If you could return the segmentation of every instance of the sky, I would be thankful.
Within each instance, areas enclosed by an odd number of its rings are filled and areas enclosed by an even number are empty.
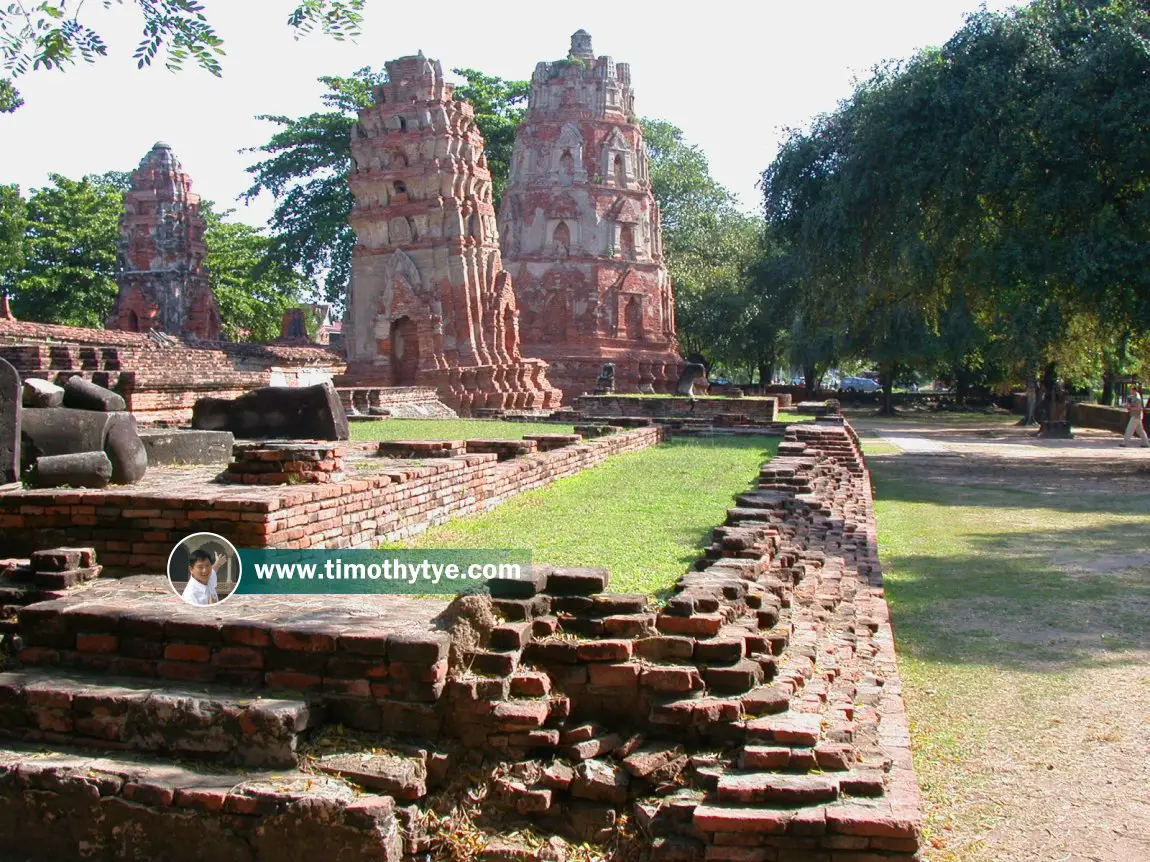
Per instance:
[[[713,176],[736,194],[744,210],[758,210],[757,179],[773,158],[788,128],[805,128],[815,115],[832,110],[876,64],[944,43],[977,7],[975,0],[823,0],[819,2],[711,0],[705,3],[653,2],[565,4],[502,0],[494,4],[368,1],[362,36],[341,43],[318,33],[297,40],[285,22],[295,0],[202,0],[207,16],[226,44],[222,79],[191,67],[174,74],[160,66],[138,70],[131,56],[143,23],[137,7],[89,3],[83,21],[104,36],[110,54],[90,65],[81,62],[60,72],[40,70],[16,79],[26,104],[13,114],[0,114],[0,183],[18,183],[24,192],[47,184],[50,172],[68,176],[132,170],[158,139],[169,143],[191,177],[193,190],[222,208],[235,207],[234,219],[258,225],[270,218],[275,202],[265,194],[248,206],[235,200],[251,183],[246,169],[259,155],[240,151],[266,142],[276,127],[255,117],[261,114],[300,116],[321,109],[319,75],[343,75],[418,51],[441,60],[445,70],[468,67],[507,79],[529,79],[536,62],[566,57],[571,33],[582,28],[592,34],[595,53],[630,63],[638,115],[672,122],[707,155]],[[998,11],[1016,4],[991,0],[987,7]]]

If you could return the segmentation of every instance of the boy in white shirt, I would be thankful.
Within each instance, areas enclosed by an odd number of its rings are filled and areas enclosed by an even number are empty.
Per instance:
[[[182,594],[183,600],[193,605],[208,605],[219,601],[217,590],[217,572],[226,560],[225,555],[217,553],[214,560],[208,553],[202,550],[195,550],[189,554],[189,580]]]

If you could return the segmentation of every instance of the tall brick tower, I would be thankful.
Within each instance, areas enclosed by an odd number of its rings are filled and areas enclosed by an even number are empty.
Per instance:
[[[132,174],[120,222],[119,260],[117,278],[119,290],[113,313],[106,326],[111,329],[144,332],[154,329],[173,335],[192,335],[202,340],[218,340],[222,321],[204,262],[206,247],[204,242],[205,222],[200,210],[200,197],[191,191],[191,181],[168,144],[158,141]]]
[[[629,66],[592,53],[591,36],[581,29],[571,37],[571,51],[565,60],[539,63],[534,71],[527,113],[517,132],[509,182],[500,208],[499,227],[506,267],[513,277],[521,313],[521,330],[525,352],[549,361],[551,380],[570,398],[592,390],[604,362],[614,362],[616,386],[620,391],[667,391],[675,385],[682,362],[677,350],[672,285],[663,259],[659,212],[650,187],[647,157],[634,109]]]
[[[387,62],[389,82],[376,89],[374,106],[361,111],[352,138],[353,167],[349,182],[356,201],[350,219],[357,236],[343,338],[349,364],[343,383],[358,385],[420,385],[437,387],[442,401],[465,413],[474,408],[545,408],[558,406],[561,394],[548,383],[545,362],[523,358],[520,348],[519,317],[511,280],[502,268],[492,197],[491,178],[471,106],[452,97],[452,85],[444,81],[441,65],[420,55]]]

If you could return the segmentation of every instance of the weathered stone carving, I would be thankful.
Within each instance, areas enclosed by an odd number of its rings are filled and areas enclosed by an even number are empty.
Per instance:
[[[663,259],[658,208],[650,188],[646,151],[635,115],[628,65],[593,55],[590,35],[581,30],[574,34],[567,60],[536,65],[527,114],[517,133],[510,178],[499,212],[500,238],[523,318],[521,330],[525,352],[550,362],[550,378],[571,397],[592,391],[604,360],[616,364],[619,391],[671,391],[683,362],[677,353],[672,285]]]
[[[20,436],[22,395],[20,376],[13,366],[4,359],[0,359],[0,488],[18,483],[20,476]]]
[[[698,363],[687,363],[676,385],[676,395],[693,396],[697,395],[696,387],[705,388],[707,374],[705,366]]]
[[[138,433],[135,419],[130,413],[60,407],[28,409],[23,412],[21,424],[23,465],[29,469],[39,457],[97,452],[105,452],[111,463],[111,481],[117,484],[131,484],[137,482],[144,476],[148,464],[146,451]]]
[[[347,440],[349,436],[347,417],[338,394],[331,383],[305,387],[264,387],[253,390],[235,399],[203,398],[197,401],[193,410],[192,429],[208,431],[227,431],[242,439],[276,438],[287,440]]]
[[[615,367],[613,363],[605,363],[602,368],[600,375],[596,382],[594,393],[596,395],[601,395],[614,393],[615,389]]]
[[[501,263],[489,172],[471,106],[452,97],[452,85],[444,81],[441,65],[420,55],[387,62],[389,81],[375,91],[376,104],[362,111],[352,136],[353,170],[349,181],[356,200],[350,219],[357,236],[343,342],[350,365],[339,385],[435,386],[444,402],[465,413],[473,408],[544,408],[557,406],[561,397],[546,380],[546,363],[522,357],[516,296]]]
[[[191,192],[191,181],[168,145],[158,141],[131,175],[131,188],[125,193],[124,210],[120,222],[120,242],[117,278],[119,292],[112,315],[107,324],[109,329],[144,332],[154,329],[173,335],[189,335],[204,340],[219,340],[222,318],[204,264],[207,249],[204,241],[205,221],[200,212],[200,196]]]

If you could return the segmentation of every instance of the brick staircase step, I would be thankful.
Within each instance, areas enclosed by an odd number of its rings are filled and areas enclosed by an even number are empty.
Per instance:
[[[839,781],[837,777],[820,775],[795,775],[764,772],[741,775],[721,775],[718,780],[717,795],[720,802],[761,803],[783,806],[801,806],[835,801],[839,795]]]
[[[127,753],[96,757],[59,747],[46,753],[41,746],[14,743],[0,748],[0,833],[5,835],[4,853],[36,858],[73,859],[82,847],[85,858],[102,859],[123,858],[127,848],[132,858],[192,862],[199,859],[304,858],[343,858],[377,862],[400,862],[403,849],[394,800],[390,796],[362,794],[341,779],[291,770],[257,772],[161,763]]]
[[[313,766],[326,774],[336,776],[368,789],[392,796],[398,800],[415,801],[427,795],[428,787],[427,751],[406,752],[374,749],[369,752],[351,752],[326,754],[312,762]]]
[[[239,690],[216,686],[174,686],[155,690],[155,680],[102,677],[98,680],[74,673],[64,674],[27,670],[0,674],[0,734],[21,738],[213,760],[248,766],[295,767],[298,736],[318,722],[320,712],[303,700],[284,698],[253,698]]]

